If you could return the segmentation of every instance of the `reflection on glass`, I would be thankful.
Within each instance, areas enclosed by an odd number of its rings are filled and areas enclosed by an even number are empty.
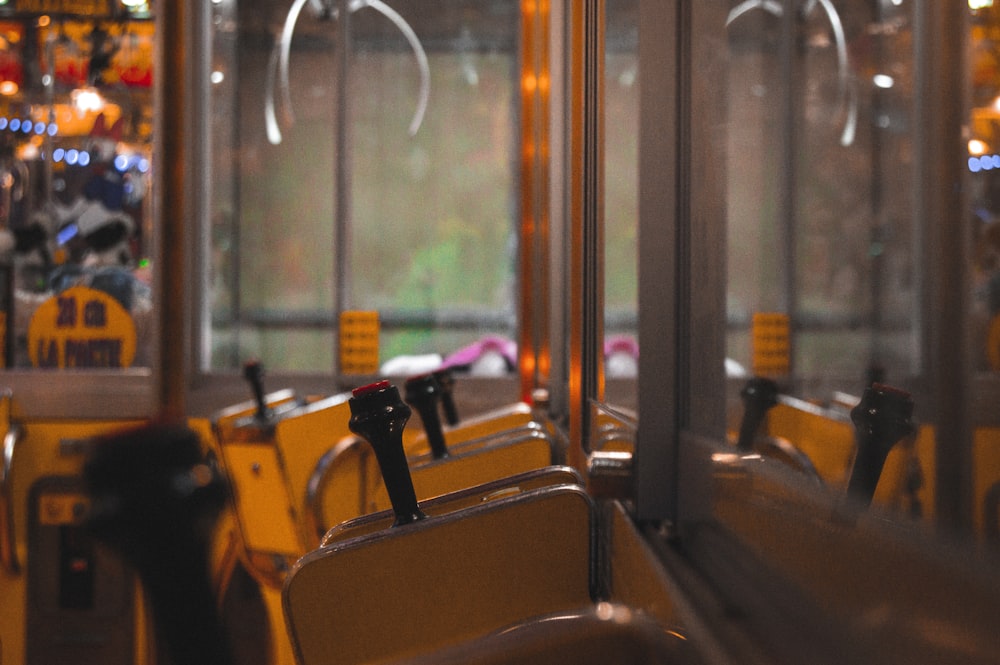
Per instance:
[[[726,122],[724,135],[726,162],[719,175],[725,177],[727,240],[727,372],[731,380],[727,416],[730,439],[743,449],[785,462],[813,484],[845,493],[853,471],[858,471],[858,438],[851,416],[867,386],[876,381],[904,387],[920,374],[920,304],[913,188],[917,166],[914,162],[914,3],[909,1],[817,0],[778,2],[729,2],[724,26],[727,43]],[[928,456],[933,436],[927,430],[897,440],[880,471],[874,502],[912,517],[922,517],[930,498]],[[763,381],[772,387],[762,395]]]
[[[806,397],[826,401],[835,390],[857,394],[871,378],[901,381],[917,372],[913,217],[911,207],[913,78],[912,3],[804,1],[799,3],[734,3],[727,29],[730,49],[728,163],[729,286],[729,356],[753,372],[752,323],[755,312],[777,312],[788,316],[790,383]]]

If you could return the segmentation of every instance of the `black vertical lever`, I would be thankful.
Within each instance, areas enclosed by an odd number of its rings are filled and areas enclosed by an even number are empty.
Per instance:
[[[419,413],[432,454],[434,459],[441,459],[449,456],[445,441],[441,422],[438,412],[438,404],[441,393],[441,387],[434,374],[422,374],[405,380],[405,401]]]
[[[244,365],[244,377],[250,384],[256,404],[256,419],[262,421],[266,421],[270,419],[272,415],[271,409],[267,405],[265,398],[263,384],[263,377],[264,373],[263,368],[259,361],[255,360],[249,360]]]
[[[400,526],[425,518],[418,505],[402,443],[403,430],[412,410],[401,400],[397,389],[385,380],[354,389],[349,402],[351,414],[348,426],[351,431],[367,440],[373,449],[396,517],[394,526]]]
[[[455,379],[451,370],[447,368],[434,371],[433,374],[437,380],[440,387],[440,396],[442,408],[445,416],[445,422],[452,427],[458,424],[459,418],[454,399],[454,391]]]
[[[874,383],[864,391],[861,401],[851,411],[851,419],[856,429],[857,451],[848,486],[848,494],[869,506],[879,481],[888,454],[897,442],[914,431],[914,426],[911,420],[913,405],[910,393],[879,383]]]
[[[752,377],[740,392],[744,405],[744,413],[739,432],[737,447],[741,452],[751,452],[754,447],[755,438],[768,411],[777,404],[778,389],[777,385],[773,380],[762,377]]]
[[[211,533],[228,494],[228,485],[221,473],[203,457],[196,433],[181,425],[152,424],[98,441],[83,470],[92,505],[84,525],[94,538],[120,553],[138,572],[149,597],[159,643],[167,649],[170,662],[188,665],[228,665],[233,659],[210,582],[209,557]]]

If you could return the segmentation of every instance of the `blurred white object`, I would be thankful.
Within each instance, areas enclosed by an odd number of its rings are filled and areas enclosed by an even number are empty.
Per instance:
[[[389,359],[381,366],[380,371],[381,375],[407,376],[427,373],[436,370],[441,366],[443,359],[441,355],[434,353],[433,354],[411,355],[402,355]]]
[[[732,379],[741,379],[748,378],[749,374],[742,364],[731,358],[726,358],[725,363],[726,377]]]
[[[489,377],[505,376],[508,372],[508,361],[500,351],[492,350],[487,350],[478,358],[469,365],[469,372],[470,376]]]

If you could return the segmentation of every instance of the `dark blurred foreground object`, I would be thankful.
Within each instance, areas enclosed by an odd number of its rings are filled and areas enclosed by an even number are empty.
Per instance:
[[[97,440],[83,472],[93,506],[85,524],[95,539],[117,551],[139,573],[152,609],[158,644],[162,645],[174,665],[229,665],[233,662],[209,580],[208,557],[210,539],[217,518],[226,501],[228,485],[216,467],[204,459],[197,434],[181,425],[156,423]]]

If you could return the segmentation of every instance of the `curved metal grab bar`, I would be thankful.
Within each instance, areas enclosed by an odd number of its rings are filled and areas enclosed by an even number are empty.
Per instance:
[[[275,110],[274,73],[277,69],[277,84],[280,88],[288,124],[294,123],[289,80],[289,68],[291,42],[298,19],[306,4],[310,4],[319,12],[323,11],[322,5],[316,0],[294,0],[285,21],[280,36],[273,49],[269,60],[266,84],[265,121],[268,140],[275,145],[281,143],[282,137]],[[408,130],[411,136],[415,135],[422,123],[428,103],[430,91],[430,70],[426,53],[416,33],[400,14],[380,0],[352,0],[348,5],[348,11],[352,13],[366,7],[373,9],[384,15],[401,31],[413,50],[421,76],[420,90],[416,109]],[[338,12],[335,8],[330,15],[335,18]]]
[[[370,446],[362,439],[356,436],[349,436],[342,439],[327,451],[316,463],[306,487],[305,518],[311,530],[321,536],[337,524],[331,524],[325,513],[323,502],[323,492],[331,481],[336,463],[349,453],[352,449],[365,456],[370,455]],[[553,451],[553,455],[557,454],[559,443],[548,432],[534,425],[527,425],[496,437],[486,436],[462,442],[450,447],[451,460],[477,454],[485,448],[494,448],[515,445],[534,440],[543,440],[548,442]],[[433,463],[449,463],[445,460],[434,461],[428,452],[414,455],[408,455],[408,463],[418,467]],[[362,495],[367,495],[369,489],[366,485],[367,477],[362,473],[360,480]],[[359,510],[363,510],[363,506],[359,506]]]
[[[831,0],[807,0],[801,12],[802,17],[808,16],[814,9],[817,4],[821,6],[829,21],[833,32],[838,64],[838,94],[837,107],[846,109],[846,118],[840,139],[840,144],[846,147],[854,143],[857,125],[857,98],[850,81],[850,72],[846,37],[842,20]],[[727,16],[726,24],[727,28],[735,21],[750,11],[758,8],[780,18],[784,12],[783,5],[775,0],[747,0],[732,9]]]
[[[12,475],[14,454],[17,444],[20,440],[22,432],[21,427],[9,421],[11,393],[7,392],[0,397],[6,404],[6,411],[8,415],[8,428],[3,438],[3,458],[0,470],[0,563],[7,572],[13,575],[19,574],[21,567],[17,555],[13,500],[13,482]]]

